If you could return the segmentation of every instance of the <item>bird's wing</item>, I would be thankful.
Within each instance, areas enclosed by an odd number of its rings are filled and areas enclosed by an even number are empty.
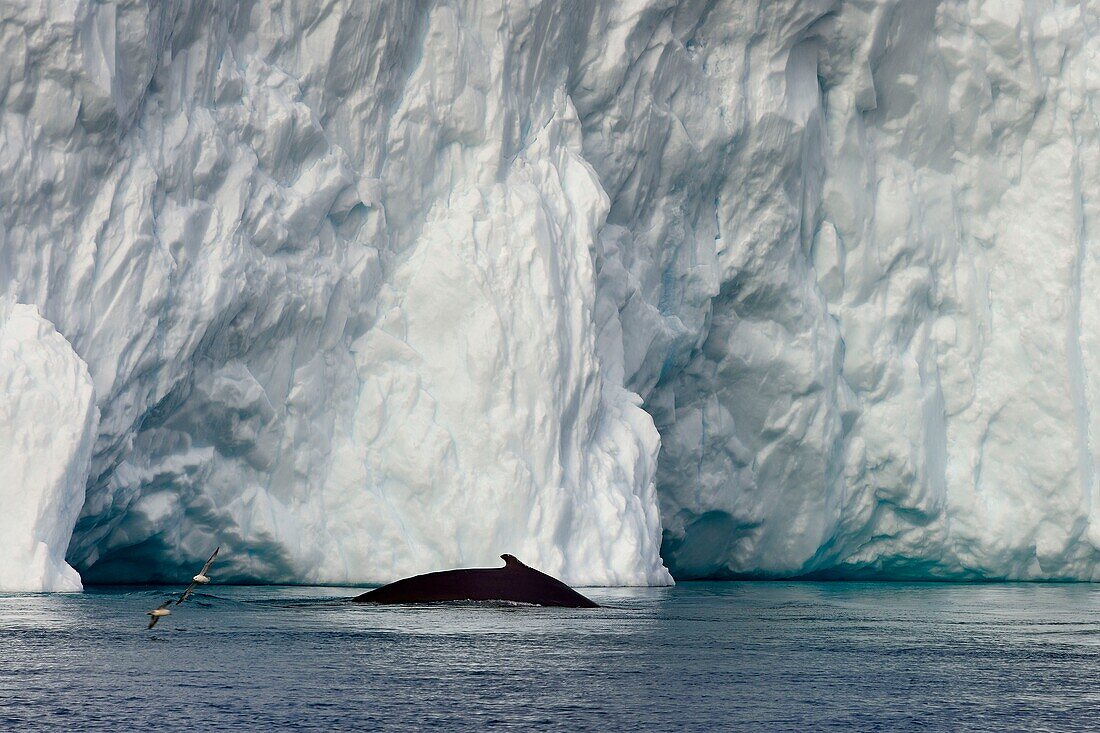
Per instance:
[[[173,600],[174,599],[170,598],[163,603],[158,607],[161,609],[168,608],[166,607],[170,606]]]
[[[202,575],[206,575],[209,569],[212,565],[220,550],[220,546],[218,546],[204,565],[200,573]]]
[[[156,624],[159,620],[159,616],[152,615],[147,629],[152,629]]]
[[[187,588],[176,602],[176,606],[180,604],[186,600],[192,595],[195,588],[197,584],[193,581]]]

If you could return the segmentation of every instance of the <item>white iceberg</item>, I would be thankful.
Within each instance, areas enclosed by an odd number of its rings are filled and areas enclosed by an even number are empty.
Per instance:
[[[91,428],[73,433],[61,471],[6,491],[47,498],[46,525],[20,519],[18,536],[46,542],[48,563],[5,587],[76,587],[57,549],[89,580],[177,579],[221,543],[221,578],[295,582],[376,582],[446,566],[491,564],[504,551],[571,583],[660,584],[682,577],[824,574],[954,578],[1094,579],[1098,566],[1095,372],[1098,262],[1093,245],[1100,172],[1093,56],[1100,4],[1039,9],[1021,1],[950,4],[848,1],[511,3],[505,5],[333,2],[324,5],[0,4],[0,170],[0,294],[37,309],[66,336],[70,356],[48,361],[73,379],[54,416],[24,405],[32,393],[7,385],[13,466],[31,477],[44,420]],[[76,382],[81,362],[93,384],[99,420]]]
[[[0,591],[80,591],[80,576],[63,558],[84,499],[85,485],[98,418],[90,376],[83,361],[75,354],[67,341],[30,305],[14,303],[10,298],[0,299],[0,466],[4,467],[0,487],[0,555],[5,559],[0,568]]]

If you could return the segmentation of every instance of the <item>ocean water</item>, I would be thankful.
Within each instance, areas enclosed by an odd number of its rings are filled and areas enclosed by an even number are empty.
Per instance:
[[[177,589],[108,587],[71,595],[0,595],[0,730],[488,730],[905,730],[1087,730],[1100,728],[1100,587],[1085,584],[685,583],[667,589],[591,589],[585,592],[606,608],[579,610],[476,604],[399,607],[363,606],[347,602],[354,588],[210,586],[147,632],[144,613]]]

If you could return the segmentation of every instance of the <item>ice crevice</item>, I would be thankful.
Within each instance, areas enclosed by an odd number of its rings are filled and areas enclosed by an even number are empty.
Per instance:
[[[1100,543],[1093,435],[1098,435],[1100,267],[1091,238],[1100,188],[1092,59],[1100,4],[821,2],[465,2],[212,5],[72,2],[49,9],[13,4],[0,9],[0,46],[11,61],[0,73],[0,345],[0,454],[19,480],[5,486],[1,547],[26,570],[0,575],[0,589],[75,589],[85,582],[176,579],[221,543],[224,580],[367,583],[454,565],[492,564],[505,551],[575,584],[663,584],[675,577],[825,577],[1095,579]]]

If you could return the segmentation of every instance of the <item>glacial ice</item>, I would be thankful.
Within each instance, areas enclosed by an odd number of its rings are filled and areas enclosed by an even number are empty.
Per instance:
[[[75,589],[84,580],[176,580],[221,543],[221,579],[291,582],[367,582],[456,565],[494,564],[502,551],[575,584],[663,584],[675,578],[808,575],[952,578],[1096,579],[1100,565],[1095,432],[1100,266],[1091,235],[1100,204],[1096,58],[1100,4],[851,0],[535,2],[326,3],[0,3],[0,296],[2,509],[0,552],[22,560],[0,588]]]
[[[4,551],[4,561],[0,568],[0,589],[11,591],[70,591],[82,589],[79,575],[63,558],[84,499],[84,490],[98,419],[88,368],[67,342],[33,306],[16,303],[9,297],[0,299],[0,428],[6,436],[0,443],[0,462],[4,475],[0,488],[0,546]]]

